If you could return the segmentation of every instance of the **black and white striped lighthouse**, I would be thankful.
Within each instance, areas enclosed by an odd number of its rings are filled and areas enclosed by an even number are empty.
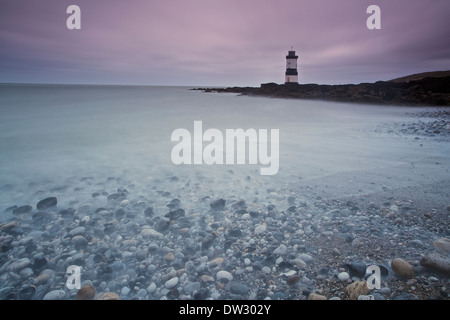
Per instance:
[[[293,50],[289,50],[291,51],[288,51],[288,55],[286,57],[286,67],[285,80],[285,84],[292,83],[298,83],[298,79],[297,62],[298,57]]]

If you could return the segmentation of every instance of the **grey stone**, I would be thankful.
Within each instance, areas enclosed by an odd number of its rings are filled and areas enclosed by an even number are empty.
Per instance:
[[[39,210],[44,210],[52,207],[57,205],[57,198],[55,197],[48,197],[38,202],[36,208]]]

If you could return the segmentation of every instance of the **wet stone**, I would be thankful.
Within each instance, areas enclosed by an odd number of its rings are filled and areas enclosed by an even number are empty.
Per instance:
[[[28,213],[32,211],[32,206],[30,205],[25,205],[18,207],[14,209],[13,209],[12,213],[17,215],[24,214]]]
[[[49,208],[53,207],[57,205],[57,198],[55,197],[49,197],[42,200],[37,203],[36,208],[39,210],[45,210]]]
[[[153,207],[149,207],[145,209],[144,212],[145,217],[152,217],[154,215],[154,211]]]
[[[249,289],[246,285],[238,283],[231,283],[230,286],[230,292],[233,294],[235,294],[243,296],[247,296]]]
[[[348,271],[351,277],[356,277],[361,278],[365,276],[366,272],[366,264],[359,262],[352,262],[348,267]]]
[[[223,210],[225,207],[226,200],[222,199],[219,199],[212,201],[210,204],[211,209],[216,210]]]

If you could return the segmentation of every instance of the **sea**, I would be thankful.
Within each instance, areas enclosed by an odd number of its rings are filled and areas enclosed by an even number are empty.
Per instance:
[[[135,184],[146,184],[153,178],[169,177],[179,174],[191,178],[195,183],[195,174],[202,174],[212,178],[215,190],[226,192],[234,188],[228,184],[230,172],[252,178],[266,185],[278,186],[292,182],[326,183],[327,177],[344,176],[338,185],[329,185],[332,193],[349,194],[373,190],[370,182],[393,187],[430,182],[441,177],[443,171],[449,168],[450,146],[430,141],[423,145],[414,135],[408,136],[388,133],[389,129],[383,131],[379,128],[415,121],[407,116],[425,108],[369,105],[243,96],[232,94],[206,93],[185,87],[142,86],[61,85],[23,85],[5,84],[0,86],[0,175],[3,185],[23,189],[22,202],[32,201],[31,195],[27,195],[26,186],[31,183],[40,184],[44,181],[52,181],[58,184],[71,177],[130,177]],[[225,134],[225,129],[279,129],[279,171],[275,175],[261,176],[259,170],[264,164],[239,164],[173,164],[171,157],[172,150],[177,143],[171,140],[172,131],[182,127],[194,135],[194,121],[202,121],[203,129],[216,128]],[[4,208],[21,202],[17,197],[10,198],[2,194],[0,206]],[[351,175],[365,178],[367,185],[352,186]]]

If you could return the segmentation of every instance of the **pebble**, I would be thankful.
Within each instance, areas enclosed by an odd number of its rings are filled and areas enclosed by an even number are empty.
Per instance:
[[[57,205],[57,198],[55,197],[49,197],[39,201],[36,206],[37,209],[40,210],[45,210],[52,207]]]
[[[98,294],[95,298],[95,300],[120,300],[120,296],[113,292],[106,292]]]
[[[238,283],[234,283],[230,284],[230,291],[231,293],[243,296],[246,296],[248,293],[249,289],[246,285]]]
[[[25,285],[21,287],[18,293],[18,299],[21,300],[32,300],[35,295],[36,291],[36,287],[33,285]]]
[[[61,300],[65,298],[66,294],[64,290],[55,290],[48,292],[43,298],[43,300]]]
[[[157,231],[150,228],[144,228],[141,232],[141,234],[144,239],[159,238],[163,238],[164,236],[163,234]]]
[[[225,208],[226,200],[222,199],[218,199],[210,203],[210,205],[211,209],[216,210],[223,210]]]
[[[299,281],[300,283],[301,277],[298,275],[292,275],[294,276],[290,276],[287,280],[287,284],[291,286],[297,284]]]
[[[154,293],[156,291],[157,287],[155,283],[153,281],[147,288],[147,292],[150,294]]]
[[[231,273],[227,271],[223,270],[217,272],[216,277],[217,280],[223,282],[224,279],[227,282],[229,282],[233,280],[233,277]]]
[[[350,264],[348,268],[348,271],[351,277],[356,277],[361,278],[365,276],[366,272],[366,264],[359,262],[354,262]]]
[[[420,264],[422,266],[432,271],[445,274],[446,276],[450,275],[450,258],[441,256],[436,254],[429,254],[431,255],[426,255],[421,259]]]
[[[190,294],[196,291],[201,288],[201,283],[199,282],[194,282],[192,283],[187,284],[183,287],[183,291]]]
[[[338,274],[338,279],[342,281],[347,281],[351,278],[350,277],[349,273],[345,272],[342,272]]]
[[[178,285],[179,279],[178,277],[174,277],[166,281],[164,285],[165,287],[165,288],[169,289],[169,290],[174,288]]]
[[[414,270],[412,265],[406,261],[400,258],[394,258],[391,263],[391,267],[393,270],[399,277],[404,278],[410,278],[414,277]]]
[[[84,235],[85,233],[86,228],[82,226],[78,227],[77,227],[69,231],[69,235],[73,237],[76,236],[80,235]]]
[[[375,300],[375,297],[372,295],[360,295],[359,297],[358,295],[358,300]]]
[[[126,287],[122,287],[121,291],[121,295],[123,296],[127,296],[130,292],[131,291],[129,287],[127,285]]]
[[[86,248],[88,246],[88,242],[83,236],[79,235],[72,237],[71,241],[74,245],[74,246],[77,250],[81,250]]]
[[[350,300],[357,300],[360,295],[365,295],[367,294],[369,289],[366,282],[364,281],[357,281],[348,285],[345,290],[346,294],[348,295]]]
[[[20,259],[19,259],[10,264],[7,269],[9,272],[13,272],[17,273],[29,266],[31,265],[31,260],[28,258],[22,258]]]
[[[450,253],[450,239],[446,238],[440,238],[442,239],[435,240],[433,243],[434,248],[444,253]]]
[[[25,205],[18,207],[12,210],[13,214],[17,215],[24,214],[28,213],[32,211],[32,206],[30,205]]]
[[[313,261],[313,257],[307,254],[300,254],[298,257],[298,258],[307,263],[309,263]]]
[[[75,300],[92,300],[95,296],[95,290],[92,284],[84,284],[86,285],[82,285],[80,289],[77,292]]]
[[[267,228],[267,226],[263,224],[262,224],[260,225],[259,225],[255,227],[255,231],[254,232],[258,235],[260,235],[266,232]]]
[[[311,293],[310,295],[309,293],[308,300],[326,300],[328,299],[324,296],[316,293]]]
[[[432,242],[439,258],[428,255],[422,261],[421,272],[415,280],[403,281],[388,276],[387,270],[381,284],[388,287],[369,293],[376,299],[393,299],[407,291],[413,292],[422,298],[446,297],[446,278],[437,273],[432,276],[424,271],[446,270],[445,263],[449,242],[444,233],[436,233],[432,226],[442,212],[432,209],[433,220],[411,215],[420,211],[407,201],[385,200],[387,204],[376,203],[370,208],[368,195],[352,202],[337,202],[317,197],[313,188],[285,194],[276,188],[267,196],[265,190],[240,189],[239,199],[228,193],[215,192],[198,198],[197,190],[201,185],[179,175],[180,189],[171,189],[160,180],[160,185],[142,190],[116,178],[101,182],[70,186],[71,190],[82,190],[92,186],[84,199],[58,198],[55,205],[69,204],[68,208],[35,209],[28,205],[23,209],[26,214],[12,215],[17,206],[11,206],[0,226],[0,298],[47,299],[210,299],[303,299],[308,298],[337,299],[340,288],[346,289],[353,279],[363,283],[369,261],[389,261],[389,247],[415,259],[422,256]],[[64,286],[67,276],[64,272],[68,265],[82,265],[82,278],[92,280],[91,286],[82,285],[80,290],[70,291]],[[356,287],[339,297],[364,299],[368,297],[363,288]],[[416,217],[431,227],[423,233],[421,226],[410,222]],[[380,212],[383,207],[390,212],[397,212],[390,221]],[[392,221],[399,216],[405,223],[394,226]],[[287,211],[286,200],[291,194],[294,196]],[[19,201],[34,203],[33,197],[25,197]],[[370,246],[377,238],[384,237],[375,247]],[[351,242],[359,238],[359,247],[352,247]],[[53,188],[42,185],[43,193]],[[245,197],[245,193],[251,194],[245,201],[237,200]],[[182,201],[175,199],[167,204],[176,194]],[[123,188],[138,191],[133,194]],[[235,175],[237,189],[240,182]],[[36,221],[47,221],[43,225]]]
[[[282,255],[286,255],[287,253],[287,247],[283,244],[282,244],[276,248],[273,253],[273,254]]]

